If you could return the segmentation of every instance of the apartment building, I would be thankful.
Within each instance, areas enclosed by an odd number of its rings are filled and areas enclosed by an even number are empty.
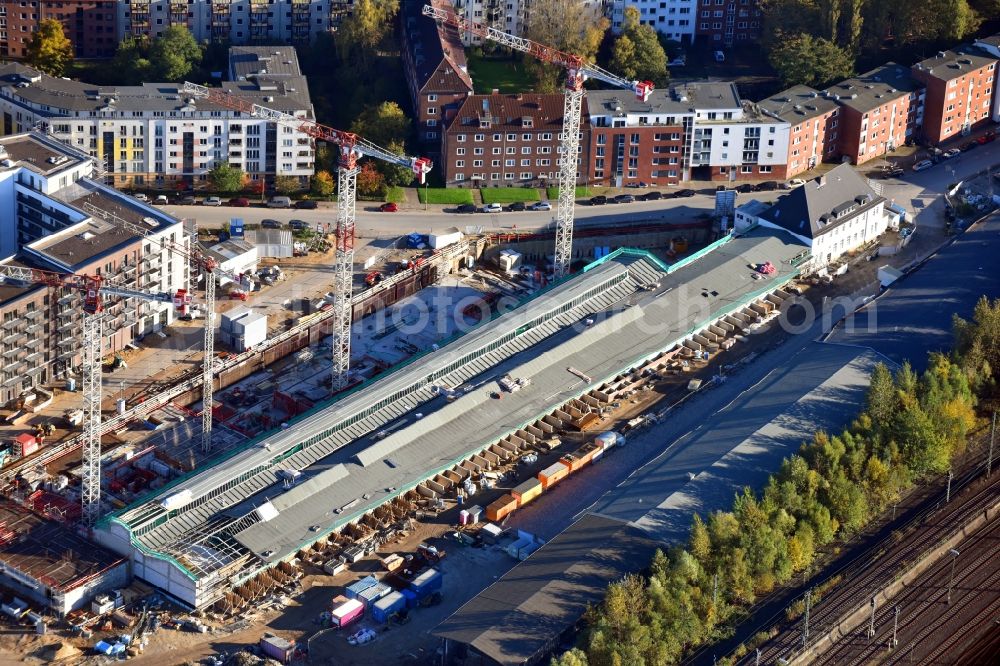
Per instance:
[[[40,20],[55,19],[63,24],[64,33],[73,45],[76,58],[96,58],[112,56],[118,43],[117,34],[117,0],[0,0],[0,57],[20,58],[26,56],[26,49]]]
[[[236,44],[293,43],[304,44],[312,40],[316,35],[337,29],[342,21],[351,11],[353,0],[124,0],[118,4],[119,38],[148,36],[155,37],[170,25],[185,25],[198,41],[221,40]]]
[[[797,85],[759,102],[758,106],[768,114],[789,123],[788,153],[786,159],[785,178],[792,178],[824,161],[832,160],[839,155],[840,119],[840,108],[835,102],[823,96],[816,90],[804,85]]]
[[[464,187],[541,187],[557,183],[561,160],[560,134],[562,127],[563,96],[559,94],[494,94],[488,95],[469,95],[457,111],[442,136],[440,165],[446,185]],[[577,182],[586,183],[587,167],[590,163],[590,129],[586,121],[582,124],[580,152],[575,158],[578,165]],[[583,109],[583,118],[588,117],[586,100]]]
[[[670,39],[690,44],[695,37],[699,0],[609,0],[605,6],[605,12],[611,23],[611,28],[615,33],[620,32],[623,24],[625,7],[635,6],[640,11],[640,23],[650,25]]]
[[[0,265],[39,269],[64,274],[96,275],[121,286],[164,294],[165,300],[181,289],[189,289],[189,263],[160,246],[165,240],[186,249],[187,241],[180,221],[93,180],[94,160],[87,154],[64,145],[44,134],[33,132],[0,137],[0,250],[5,258]],[[0,286],[0,403],[16,398],[22,391],[73,375],[79,369],[83,311],[81,293],[59,287],[27,285],[10,282]],[[173,303],[108,298],[105,302],[103,352],[110,353],[121,350],[139,336],[156,330],[174,321]],[[120,227],[115,217],[149,230],[149,237],[139,236]]]
[[[986,54],[1000,61],[1000,34],[979,38],[974,42],[974,46],[978,48]],[[1000,122],[1000,95],[996,94],[996,86],[994,86],[994,91],[991,112],[991,118],[996,122]]]
[[[990,119],[997,80],[997,57],[974,46],[964,45],[951,50],[943,51],[912,66],[910,75],[925,86],[924,116],[922,134],[928,142],[937,143],[968,133],[976,126]]]
[[[217,161],[225,159],[245,171],[251,180],[270,182],[277,175],[298,177],[304,186],[314,171],[314,139],[293,129],[181,94],[177,83],[146,83],[140,86],[108,87],[51,77],[21,64],[0,65],[0,135],[17,134],[39,126],[61,141],[95,157],[108,182],[116,187],[207,188],[207,174]],[[294,47],[232,47],[229,80],[221,85],[223,90],[251,102],[305,118],[314,117],[306,81],[300,73]]]
[[[908,69],[891,62],[878,68],[830,87],[823,94],[840,105],[840,152],[855,164],[861,164],[879,157],[900,147],[910,138],[915,138],[924,119],[925,92],[922,86],[911,77]]]
[[[488,25],[509,34],[517,36],[525,35],[529,27],[532,10],[536,0],[454,0],[453,9],[456,14],[468,20]],[[596,21],[605,15],[605,0],[575,0],[579,11],[591,17]],[[465,46],[481,45],[483,39],[470,33],[463,33],[459,36]]]
[[[468,71],[464,48],[456,30],[447,26],[440,26],[434,21],[422,15],[423,0],[404,0],[401,6],[403,55],[404,70],[415,115],[419,140],[426,145],[432,158],[441,144],[442,132],[449,114],[453,113],[473,91],[473,83]],[[432,0],[431,5],[449,11],[452,5],[446,0]]]
[[[758,40],[760,33],[762,14],[756,0],[698,0],[695,35],[697,39],[705,41],[710,45],[718,47],[729,47]]]

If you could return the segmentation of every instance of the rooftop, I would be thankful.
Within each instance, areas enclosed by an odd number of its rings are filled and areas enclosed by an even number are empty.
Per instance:
[[[0,160],[9,159],[13,164],[9,167],[0,166],[0,169],[22,167],[26,168],[47,177],[64,170],[77,166],[83,162],[82,156],[77,155],[75,151],[69,150],[45,136],[37,133],[27,133],[0,137]]]
[[[649,124],[665,124],[665,117],[675,117],[675,124],[680,124],[679,116],[689,116],[697,113],[732,112],[735,117],[712,119],[701,118],[698,122],[723,122],[730,123],[753,122],[775,122],[775,118],[763,112],[759,105],[741,99],[735,84],[727,82],[691,82],[653,91],[645,102],[628,91],[616,90],[590,90],[586,95],[591,115],[621,117],[628,115],[650,115]]]
[[[824,93],[829,98],[839,102],[843,106],[851,108],[861,113],[866,113],[899,98],[904,97],[917,90],[923,88],[921,84],[912,78],[908,69],[890,61],[884,65],[859,76],[845,80],[828,88]]]
[[[813,238],[830,231],[869,208],[885,201],[851,165],[842,163],[826,174],[811,180],[785,194],[769,209],[761,213],[759,217],[802,237]]]
[[[433,20],[422,15],[423,0],[403,0],[401,13],[404,29],[404,42],[410,51],[413,64],[415,69],[417,89],[422,91],[426,86],[428,93],[440,89],[448,91],[456,87],[471,93],[473,89],[473,83],[469,72],[464,48],[457,30],[453,27],[439,25]],[[453,85],[442,86],[443,81],[431,81],[432,76],[444,59],[455,74],[455,78],[447,82]],[[431,0],[430,4],[437,8],[449,11],[454,11],[452,4],[446,0]]]
[[[225,262],[234,258],[255,250],[255,245],[247,240],[231,238],[225,241],[208,243],[204,242],[200,242],[203,249],[214,258],[219,261]]]
[[[759,102],[758,106],[775,116],[794,125],[809,119],[824,115],[836,110],[838,106],[835,102],[822,96],[820,92],[810,87],[803,85],[797,85]]]
[[[532,93],[514,93],[507,94],[471,95],[466,98],[456,112],[453,121],[449,127],[449,131],[466,131],[480,127],[481,122],[488,122],[486,129],[519,130],[524,128],[558,130],[562,127],[563,106],[564,98],[561,93],[542,94]],[[587,109],[585,100],[582,114],[586,117]],[[524,124],[526,119],[530,119],[530,124]]]
[[[974,46],[966,45],[961,45],[952,50],[940,51],[936,55],[914,64],[913,69],[926,75],[941,80],[946,81],[963,76],[980,69],[997,63],[997,58]]]
[[[89,577],[124,562],[124,558],[79,536],[59,522],[43,518],[6,499],[0,499],[0,561],[6,566],[23,573],[57,590],[68,591],[86,582]]]

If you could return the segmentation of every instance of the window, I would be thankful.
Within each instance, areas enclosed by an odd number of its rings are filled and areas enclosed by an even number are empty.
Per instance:
[[[482,167],[483,165],[483,160],[474,160],[473,163],[473,167]]]
[[[759,172],[762,173],[771,173],[772,171],[772,167],[763,165],[759,167]]]
[[[512,159],[509,159],[505,160],[505,166],[508,167],[514,167],[516,162],[516,160]]]
[[[481,142],[485,140],[485,135],[483,134],[475,134],[474,137],[474,141],[479,142]]]
[[[436,127],[437,125],[437,119],[427,119],[426,123],[428,127]]]
[[[476,147],[478,148],[474,148],[474,155],[483,155],[484,153],[484,149],[480,147]]]
[[[531,172],[521,172],[520,176],[521,180],[529,180],[533,177],[532,176]]]
[[[460,134],[456,135],[456,142],[465,142],[466,138],[466,134]]]
[[[498,147],[493,147],[492,150],[492,154],[495,155],[501,155],[502,153],[502,148]]]
[[[427,114],[430,115],[436,115],[437,113],[437,108],[435,107],[428,107],[427,110]]]
[[[460,173],[456,173],[458,174],[455,174],[455,180],[458,181],[462,181],[466,178],[464,178],[464,174]]]
[[[465,155],[465,148],[457,148],[456,151],[456,155]]]
[[[526,167],[531,165],[531,160],[529,159],[522,159],[521,161],[521,165],[522,167]]]
[[[464,160],[456,160],[455,164],[455,168],[463,168],[465,163]]]
[[[508,141],[512,141],[512,142],[517,140],[517,138],[516,134],[510,133],[509,132],[506,136],[506,140]]]
[[[522,147],[521,152],[522,154],[527,155],[531,154],[532,152],[532,148],[530,147],[524,146],[526,147]]]
[[[494,133],[493,136],[493,141],[497,141],[497,142],[502,140],[502,134],[498,133]]]
[[[436,102],[438,98],[439,97],[435,94],[429,94],[427,98],[428,102]]]

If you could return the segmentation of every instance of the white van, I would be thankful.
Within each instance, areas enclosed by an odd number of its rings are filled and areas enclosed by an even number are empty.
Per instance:
[[[291,208],[291,199],[287,196],[274,196],[268,201],[267,206],[269,208]]]

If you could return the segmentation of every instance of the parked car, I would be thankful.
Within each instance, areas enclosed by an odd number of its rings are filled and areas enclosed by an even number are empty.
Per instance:
[[[990,130],[983,135],[977,138],[977,142],[981,144],[989,143],[995,140],[997,135],[996,131]]]
[[[387,202],[380,205],[379,210],[381,212],[397,212],[398,208],[397,204],[393,202]]]
[[[957,148],[953,148],[944,152],[942,156],[946,159],[950,159],[958,156],[961,152],[961,150]]]
[[[644,182],[641,181],[637,183],[630,183],[626,184],[625,188],[644,188],[648,187],[648,184]]]
[[[780,189],[780,184],[776,181],[767,181],[760,183],[756,186],[755,191],[774,191]]]
[[[261,223],[262,228],[267,229],[280,229],[282,225],[278,220],[272,219],[263,219]]]
[[[794,189],[801,186],[805,185],[806,181],[800,178],[796,178],[788,181],[787,185],[789,189]]]
[[[589,205],[593,206],[600,205],[604,205],[608,203],[607,197],[603,195],[597,195],[589,199]]]
[[[165,195],[157,195],[154,201],[154,205],[168,205],[169,203],[168,197]]]
[[[919,161],[912,166],[912,170],[916,172],[922,171],[927,169],[933,166],[935,163],[928,159]]]
[[[314,210],[318,208],[317,202],[313,200],[300,200],[295,202],[294,207],[295,209],[306,210]]]
[[[245,197],[238,197],[230,199],[227,203],[227,205],[235,207],[249,207],[250,203],[249,199]]]
[[[884,178],[894,178],[902,176],[905,172],[905,170],[897,165],[886,166],[882,171]]]
[[[961,152],[966,152],[972,150],[976,148],[981,144],[976,140],[971,140],[962,144],[959,148]]]
[[[692,189],[683,189],[679,190],[675,193],[675,197],[680,198],[686,198],[690,197],[695,196],[696,192]]]
[[[540,201],[535,203],[530,206],[530,210],[535,211],[551,211],[552,207],[548,201]]]
[[[652,192],[645,193],[639,196],[639,200],[646,201],[652,201],[659,200],[663,198],[663,194],[658,191],[650,191]]]
[[[502,205],[498,203],[490,203],[485,205],[481,208],[481,212],[486,213],[497,213],[502,212]]]
[[[212,196],[207,198],[203,201],[203,205],[217,207],[222,205],[222,199],[216,196]]]
[[[268,201],[267,206],[269,208],[291,208],[291,199],[287,196],[274,196]]]
[[[477,209],[475,205],[471,204],[460,204],[456,209],[456,213],[475,213]]]
[[[132,196],[139,201],[145,202],[149,202],[149,197],[144,193],[139,192],[141,193],[136,193]]]
[[[513,212],[526,211],[526,206],[524,202],[513,202],[507,206],[507,210]]]
[[[755,189],[754,185],[749,183],[745,183],[736,187],[735,190],[740,193],[752,193]]]
[[[292,219],[289,223],[289,227],[294,230],[303,230],[309,228],[309,224],[302,220],[298,219]]]
[[[635,197],[630,194],[622,194],[614,197],[613,202],[617,204],[628,203],[632,203],[635,201]]]
[[[194,205],[197,203],[197,199],[192,195],[185,195],[178,198],[176,203],[179,205]]]

